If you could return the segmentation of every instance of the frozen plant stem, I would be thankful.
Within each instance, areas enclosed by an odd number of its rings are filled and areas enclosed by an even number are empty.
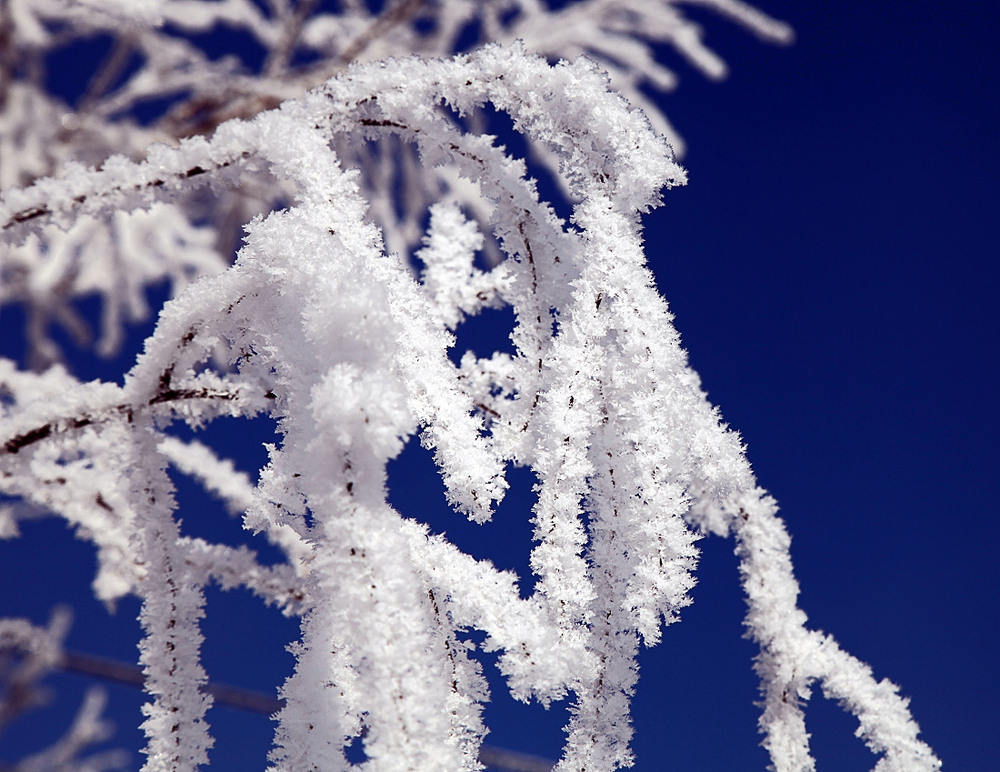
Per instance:
[[[481,769],[487,684],[477,652],[499,651],[498,669],[514,698],[546,704],[568,697],[572,706],[559,772],[606,772],[632,764],[630,711],[639,645],[653,645],[689,602],[700,538],[710,533],[735,538],[764,703],[760,730],[779,772],[813,770],[802,709],[815,684],[855,716],[881,772],[932,772],[940,767],[894,687],[804,623],[783,524],[751,472],[738,437],[708,403],[645,263],[639,218],[686,177],[665,137],[666,121],[646,116],[610,89],[606,66],[624,91],[641,103],[640,80],[666,87],[669,74],[648,57],[647,40],[671,41],[710,75],[722,72],[675,2],[592,0],[556,13],[525,2],[514,16],[488,1],[474,20],[498,42],[446,59],[472,20],[456,4],[396,3],[373,17],[361,3],[347,3],[341,16],[319,13],[314,4],[273,1],[268,17],[247,1],[185,5],[151,2],[107,12],[127,18],[150,69],[195,93],[184,116],[218,126],[212,135],[138,147],[94,167],[69,163],[58,177],[23,171],[0,200],[6,297],[27,304],[37,319],[74,318],[73,300],[87,288],[104,297],[103,350],[112,352],[148,283],[170,276],[176,289],[125,381],[81,381],[63,368],[41,320],[31,341],[37,372],[0,359],[0,493],[65,518],[98,549],[95,596],[109,603],[130,593],[142,599],[147,772],[192,772],[209,761],[211,692],[200,659],[206,586],[243,586],[301,623],[294,672],[280,689],[271,770],[336,772],[353,766],[344,750],[359,741],[372,772]],[[529,467],[537,478],[530,566],[537,579],[532,597],[521,598],[517,580],[401,515],[386,501],[387,465],[414,435],[432,452],[455,514],[485,524],[507,490],[507,466]],[[284,557],[266,566],[250,551],[181,536],[169,469],[203,484]],[[172,426],[265,414],[280,432],[256,483],[202,443],[178,438]],[[161,38],[164,22],[197,31],[231,11],[269,50],[260,77],[238,74]],[[512,354],[448,359],[461,320],[501,306],[513,309]],[[483,129],[497,113],[504,113],[560,185],[572,214],[564,220],[540,194],[526,167]],[[98,122],[149,94],[149,77],[93,88],[85,115]],[[306,93],[294,90],[296,52],[311,45],[338,65],[366,56]],[[734,0],[705,3],[767,37],[787,39],[788,29]],[[635,38],[612,63],[580,57],[553,65],[537,53],[600,53],[626,32]],[[222,223],[245,222],[243,244],[232,263],[217,251]],[[217,121],[227,104],[283,104],[250,117]],[[23,507],[3,512],[0,531],[13,535]],[[194,57],[187,69],[166,68],[168,54]],[[169,121],[141,138],[167,139]]]

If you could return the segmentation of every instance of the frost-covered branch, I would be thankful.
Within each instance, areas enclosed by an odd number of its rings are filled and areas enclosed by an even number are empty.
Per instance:
[[[685,5],[705,5],[767,41],[788,42],[790,28],[735,0],[687,3],[676,0],[583,0],[557,10],[528,0],[349,2],[334,10],[307,0],[279,2],[265,11],[249,0],[159,0],[140,3],[105,3],[15,0],[0,7],[0,33],[5,43],[0,54],[0,190],[9,190],[51,177],[65,178],[65,184],[38,187],[32,200],[7,201],[0,228],[19,232],[0,255],[0,303],[22,303],[28,309],[33,368],[42,369],[62,358],[49,326],[64,327],[79,347],[90,347],[95,338],[73,304],[83,296],[100,293],[105,304],[97,350],[103,357],[119,350],[123,325],[147,317],[144,289],[168,279],[176,295],[194,277],[218,273],[230,259],[242,223],[286,199],[287,191],[267,178],[242,173],[239,183],[215,192],[211,206],[193,179],[215,168],[208,163],[158,171],[142,180],[114,180],[115,155],[141,159],[153,143],[175,144],[179,138],[208,135],[229,119],[246,119],[317,87],[353,63],[415,53],[427,57],[447,56],[494,41],[523,41],[527,48],[554,59],[589,55],[611,74],[612,84],[645,112],[679,150],[682,142],[642,89],[672,90],[676,77],[655,58],[655,46],[672,45],[710,78],[722,75],[721,60],[704,45],[702,29],[684,15]],[[366,143],[340,141],[337,149],[347,166],[365,169],[361,189],[390,249],[404,254],[419,246],[426,209],[449,193],[474,211],[474,200],[447,167],[421,172],[411,147],[389,136]],[[50,54],[102,36],[112,42],[81,95],[60,95],[45,90]],[[75,165],[105,167],[105,182],[135,196],[110,217],[108,207],[92,206],[93,191],[72,190]],[[217,40],[228,30],[251,39],[263,51],[260,60],[242,60],[238,48],[214,60],[189,36],[213,34]],[[64,227],[32,228],[62,210],[67,195],[85,210],[105,212],[101,217],[63,220]],[[168,188],[165,205],[130,215],[148,199],[149,188]],[[140,122],[135,116],[162,102],[167,106]],[[531,147],[543,163],[556,163],[540,145]],[[215,159],[222,166],[237,159]]]
[[[712,78],[724,72],[676,1],[587,0],[555,12],[535,2],[394,2],[376,12],[356,1],[331,15],[309,1],[271,0],[267,12],[248,0],[143,2],[40,4],[5,11],[29,60],[56,43],[58,20],[71,19],[89,30],[126,29],[56,137],[66,146],[92,135],[101,163],[31,155],[0,200],[5,301],[24,304],[37,373],[0,359],[0,493],[61,516],[97,547],[96,596],[108,602],[132,593],[142,600],[141,664],[148,693],[146,770],[194,770],[210,760],[209,693],[200,654],[206,586],[244,587],[302,622],[294,672],[281,688],[271,769],[339,771],[353,766],[344,749],[360,743],[370,770],[480,770],[487,683],[479,651],[497,651],[504,685],[519,700],[572,700],[560,772],[612,770],[632,764],[630,707],[639,644],[654,645],[690,601],[701,538],[710,532],[736,539],[765,702],[761,726],[776,769],[812,770],[801,707],[815,681],[855,716],[882,769],[938,769],[895,689],[804,623],[782,523],[754,479],[740,442],[704,396],[643,256],[640,216],[687,178],[663,135],[668,125],[631,106],[612,86],[641,105],[640,86],[671,87],[673,78],[651,55],[650,43],[670,42]],[[517,577],[468,554],[396,511],[387,500],[387,465],[415,435],[432,454],[454,513],[484,525],[506,492],[509,466],[530,467],[536,476],[530,597],[520,597]],[[86,290],[104,295],[104,348],[110,352],[149,285],[168,277],[175,289],[124,382],[81,382],[60,366],[46,327],[54,318],[85,336],[73,303]],[[283,560],[266,566],[252,552],[181,535],[171,473],[195,480],[277,549]],[[265,414],[281,435],[256,476],[172,428]],[[450,359],[458,324],[486,308],[511,307],[513,353]],[[181,33],[236,26],[260,42],[267,55],[255,74],[229,59],[211,61]],[[116,119],[152,94],[181,94],[165,116],[108,158]],[[700,1],[769,40],[787,40],[788,29],[735,0]],[[490,131],[504,115],[532,152],[517,159]],[[555,176],[565,201],[546,201],[529,171],[538,163]],[[499,41],[448,59],[472,32]],[[237,224],[246,234],[232,264],[222,247]],[[2,532],[16,533],[18,511],[7,511]],[[121,64],[132,52],[141,58],[134,71]]]
[[[6,730],[12,720],[45,705],[51,697],[41,684],[45,677],[64,663],[63,640],[69,627],[70,615],[67,609],[56,609],[46,628],[37,627],[22,619],[0,619],[0,733]],[[100,772],[113,769],[125,769],[128,755],[122,751],[101,751],[87,754],[91,747],[100,744],[112,734],[112,726],[102,715],[107,702],[105,691],[92,687],[87,692],[70,728],[52,744],[43,750],[22,758],[9,769],[18,772],[45,772],[49,770],[64,770],[68,772]]]

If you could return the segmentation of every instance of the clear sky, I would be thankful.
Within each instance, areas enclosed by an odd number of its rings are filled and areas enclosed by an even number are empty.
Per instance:
[[[732,76],[717,86],[689,76],[666,106],[688,142],[689,187],[669,193],[664,207],[648,219],[649,256],[702,382],[731,425],[741,430],[761,484],[776,495],[793,537],[792,551],[810,624],[833,633],[847,649],[902,686],[927,739],[950,769],[995,770],[1000,757],[997,647],[998,617],[997,523],[991,494],[997,483],[997,381],[998,195],[997,6],[979,2],[767,2],[760,6],[794,25],[798,40],[786,50],[760,46],[724,24],[706,22],[712,44],[728,56]],[[685,639],[683,687],[730,701],[732,673],[745,666],[748,643],[706,653],[694,629],[711,598],[709,583],[733,581],[728,545],[706,545],[706,568],[719,564],[722,578],[707,570],[685,624],[667,633]],[[666,744],[659,744],[642,716],[638,722],[640,770],[668,766],[691,770],[734,769],[741,757],[726,739],[732,730],[708,708]],[[871,768],[837,711],[820,704],[813,731],[823,771]],[[655,699],[647,681],[640,686],[640,711]],[[686,711],[674,708],[662,725],[664,731]],[[650,653],[666,666],[670,653]]]
[[[703,13],[708,42],[732,66],[728,81],[709,84],[667,51],[682,76],[679,90],[662,101],[688,145],[689,186],[666,193],[664,206],[646,218],[649,258],[704,387],[732,426],[742,433],[759,480],[778,499],[793,539],[792,552],[810,625],[834,634],[846,649],[901,686],[928,742],[951,770],[995,770],[1000,756],[1000,690],[997,540],[1000,531],[991,495],[997,486],[997,364],[998,150],[997,5],[977,0],[856,0],[817,2],[759,0],[758,6],[796,28],[796,43],[784,49],[762,45],[737,28]],[[730,541],[706,539],[694,604],[643,659],[635,708],[637,770],[765,770],[766,754],[757,746],[753,646],[741,638],[742,603]],[[45,619],[54,602],[71,603],[78,617],[69,639],[74,648],[126,659],[135,657],[137,603],[123,602],[113,617],[88,598],[93,554],[54,520],[27,527],[25,539],[0,544],[0,614]],[[246,597],[211,592],[206,626],[206,659],[213,678],[256,688],[274,688],[290,670],[291,658],[282,651],[295,627]],[[492,743],[552,756],[560,745],[565,713],[513,705],[498,687],[488,714]],[[852,772],[873,766],[844,714],[817,695],[806,713],[821,771]],[[215,770],[262,769],[271,731],[268,720],[217,708],[210,715],[217,739]],[[55,680],[55,707],[0,739],[0,761],[66,727],[84,680],[68,676]],[[507,536],[492,539],[497,563],[524,567],[529,529],[515,496],[496,518],[513,524]],[[139,748],[138,694],[115,687],[110,691],[119,744]],[[416,512],[436,494],[415,490],[408,469],[426,462],[413,450],[398,468],[393,496]],[[256,447],[269,436],[261,425],[238,435],[234,426],[216,429],[235,447]],[[0,352],[17,351],[3,333]]]

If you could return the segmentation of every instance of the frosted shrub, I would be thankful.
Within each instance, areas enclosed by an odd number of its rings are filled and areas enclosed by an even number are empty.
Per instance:
[[[14,537],[19,516],[33,508],[61,515],[98,549],[94,594],[108,602],[132,593],[142,599],[147,772],[192,770],[208,762],[211,742],[199,627],[206,585],[243,586],[302,622],[294,673],[283,686],[271,763],[275,770],[346,770],[345,747],[362,737],[368,770],[478,770],[486,683],[467,631],[481,630],[514,697],[546,703],[570,696],[572,708],[560,770],[608,771],[631,764],[629,707],[640,643],[652,646],[690,600],[700,537],[712,533],[735,539],[764,700],[761,727],[776,770],[812,770],[802,706],[814,684],[859,718],[859,734],[880,758],[878,770],[937,770],[898,692],[823,634],[805,627],[788,553],[788,537],[771,498],[758,488],[739,441],[705,398],[643,259],[639,215],[659,203],[660,191],[686,181],[662,131],[609,87],[608,59],[551,63],[528,51],[611,56],[613,84],[635,98],[642,79],[664,87],[671,79],[635,34],[673,41],[714,75],[722,69],[672,3],[588,2],[554,13],[533,5],[447,4],[430,33],[417,35],[422,10],[402,2],[376,18],[349,3],[341,15],[294,13],[276,1],[266,15],[248,1],[74,4],[72,19],[98,27],[125,20],[146,64],[72,116],[76,146],[61,134],[4,177],[9,189],[0,202],[5,300],[26,305],[36,372],[0,359],[0,492],[24,505],[4,510],[0,531]],[[464,552],[387,503],[386,465],[414,434],[432,452],[456,515],[483,523],[505,494],[507,467],[529,467],[537,476],[531,597],[520,597],[516,576]],[[124,383],[81,382],[61,366],[46,329],[51,319],[79,328],[73,299],[93,291],[103,295],[103,351],[115,350],[124,320],[141,315],[146,286],[171,277],[175,291]],[[181,535],[168,469],[172,466],[227,500],[249,529],[281,550],[283,562],[264,566],[252,552]],[[280,436],[256,485],[203,444],[179,440],[170,425],[263,414],[275,419]],[[267,42],[270,54],[256,79],[198,55],[164,27],[207,28],[224,17]],[[449,360],[458,323],[488,307],[513,309],[513,353]],[[539,194],[526,167],[482,129],[495,113],[506,114],[561,185],[573,215],[564,220]],[[208,105],[199,113],[188,99],[155,126],[142,129],[112,120],[144,95],[190,89]],[[12,2],[3,12],[29,46],[43,47],[61,4]],[[446,59],[473,15],[490,38],[521,39]],[[774,38],[785,29],[737,2],[707,4]],[[296,44],[324,56],[296,81],[289,73]],[[223,249],[231,222],[246,222],[243,243],[230,266]],[[7,93],[41,115],[62,110],[33,91]],[[72,161],[113,148],[116,132],[130,140],[95,169]],[[42,635],[17,619],[0,623],[0,636]],[[302,78],[334,76],[303,94]]]

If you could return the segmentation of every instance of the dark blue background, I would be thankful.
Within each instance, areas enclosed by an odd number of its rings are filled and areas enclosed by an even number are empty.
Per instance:
[[[664,207],[646,218],[649,258],[704,386],[729,423],[741,431],[761,483],[776,496],[788,523],[804,607],[813,626],[833,633],[845,648],[903,687],[925,737],[951,770],[993,770],[999,758],[997,516],[992,498],[997,482],[996,338],[998,126],[996,46],[999,12],[989,3],[886,0],[811,3],[761,0],[762,9],[793,24],[798,38],[791,48],[764,47],[736,27],[693,9],[708,31],[707,43],[729,60],[732,75],[722,84],[707,83],[667,50],[662,56],[682,73],[680,89],[661,103],[688,143],[689,187],[667,193]],[[637,770],[764,769],[769,762],[757,744],[753,647],[741,637],[742,603],[730,541],[708,539],[693,604],[657,647],[644,653],[635,709]],[[24,539],[0,545],[0,613],[44,620],[54,602],[71,603],[77,614],[71,647],[134,659],[137,604],[124,601],[113,617],[87,597],[93,553],[55,520],[26,525]],[[292,667],[282,648],[296,628],[242,594],[209,592],[206,659],[213,678],[256,688],[274,688]],[[558,752],[565,712],[517,706],[497,688],[488,713],[492,743],[553,756]],[[271,733],[269,720],[216,707],[210,715],[218,741],[213,757],[218,770],[261,769]],[[807,711],[820,770],[869,770],[874,762],[852,735],[855,722],[817,695]],[[0,738],[0,759],[7,761],[65,727],[84,679],[66,676],[52,681],[58,690],[53,708]],[[496,561],[503,566],[524,566],[529,537],[523,505],[532,481],[521,473],[514,496],[488,532]],[[413,482],[426,459],[413,447],[394,469],[393,499],[414,515],[439,502],[437,491]],[[137,694],[111,688],[119,743],[139,747]],[[247,429],[215,428],[221,442],[253,446],[270,437],[266,422]],[[186,531],[199,532],[198,503],[184,514]],[[8,332],[8,312],[1,348],[14,351]]]

